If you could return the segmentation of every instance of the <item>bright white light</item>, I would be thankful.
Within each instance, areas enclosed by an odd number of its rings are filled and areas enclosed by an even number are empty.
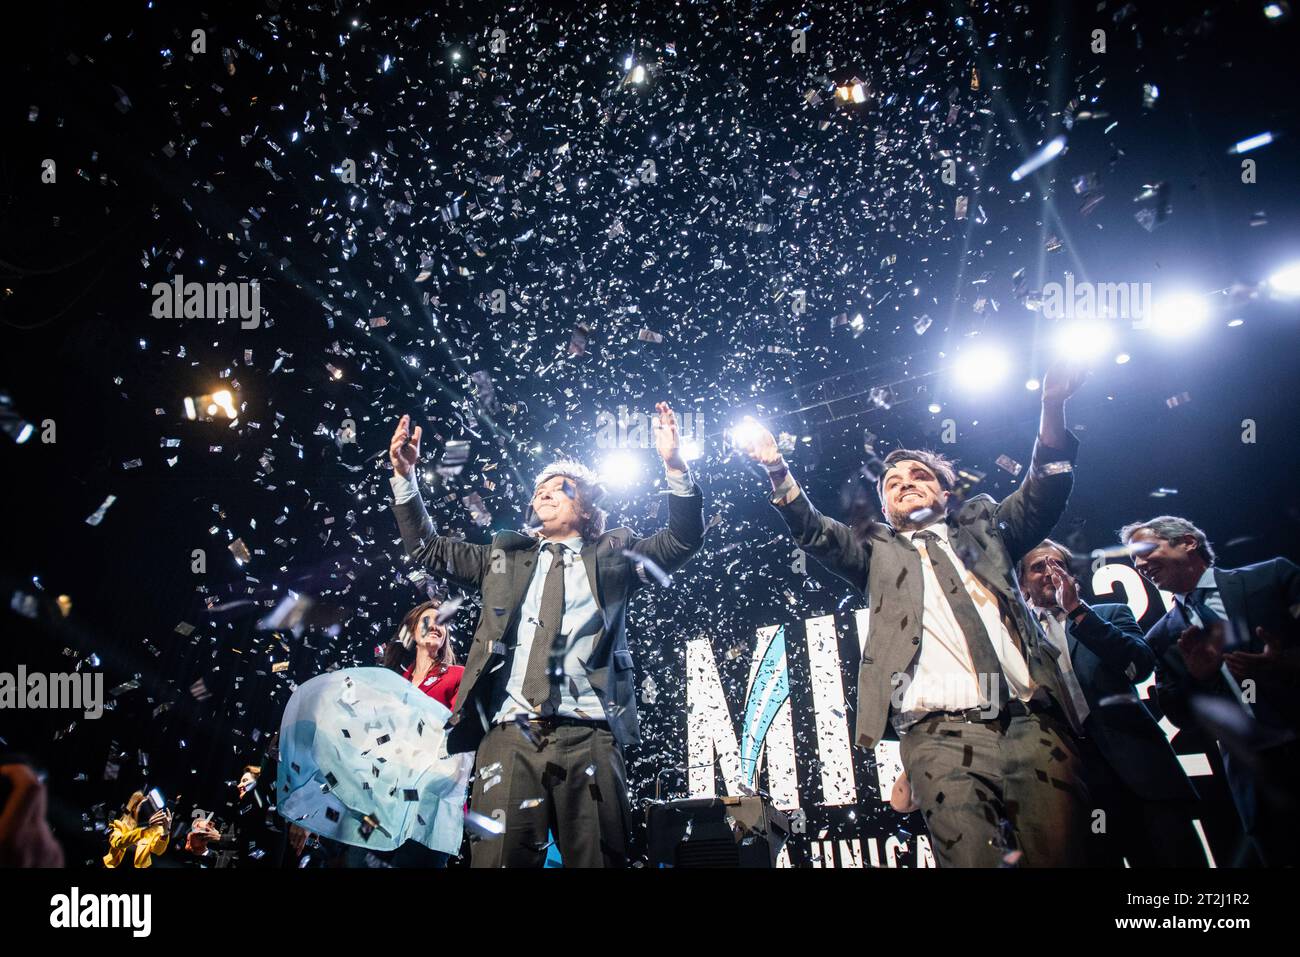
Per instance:
[[[748,450],[759,438],[764,427],[752,417],[747,416],[734,427],[731,434],[732,443],[737,449]]]
[[[1162,336],[1175,337],[1185,336],[1199,329],[1209,319],[1210,309],[1205,297],[1189,293],[1178,293],[1160,300],[1153,306],[1150,326],[1153,331]]]
[[[221,411],[225,413],[228,418],[235,418],[238,414],[233,404],[233,397],[231,392],[227,390],[220,390],[212,394],[213,403],[217,405]]]
[[[1025,381],[1025,388],[1029,391],[1037,391],[1041,386],[1040,380],[1036,378],[1031,378]]]
[[[847,102],[860,103],[865,102],[866,98],[865,89],[859,81],[836,88],[836,94],[839,99]]]
[[[633,70],[631,76],[631,82],[637,84],[643,83],[645,80],[646,72],[644,66],[638,64]]]
[[[629,54],[625,59],[624,67],[624,71],[631,70],[634,61],[632,55]]]
[[[928,407],[928,411],[932,414],[937,414],[941,412],[941,407],[939,403],[935,402],[936,403],[931,403]]]
[[[1248,138],[1237,143],[1228,150],[1228,154],[1242,154],[1263,146],[1271,144],[1274,140],[1274,135],[1270,132],[1265,132]]]
[[[954,375],[957,382],[962,388],[973,391],[980,391],[993,388],[1003,380],[1009,370],[1009,361],[1003,352],[995,347],[984,345],[971,348],[958,355],[954,363]]]
[[[1233,328],[1241,326],[1244,322],[1244,320],[1240,318],[1234,318],[1227,323],[1228,327],[1232,327]]]
[[[1268,281],[1269,286],[1276,294],[1284,296],[1295,296],[1300,295],[1300,262],[1287,265],[1273,274]]]
[[[641,475],[641,465],[639,457],[630,451],[623,450],[612,453],[604,459],[600,466],[599,473],[602,482],[608,487],[616,489],[626,489],[635,484]]]
[[[688,438],[681,441],[680,446],[680,450],[683,460],[689,462],[697,459],[704,453],[703,443],[699,440],[695,438]]]
[[[1110,345],[1114,337],[1112,325],[1104,320],[1083,320],[1067,323],[1059,332],[1056,342],[1057,350],[1062,357],[1075,358],[1092,358],[1104,352]]]
[[[34,427],[31,423],[23,422],[15,439],[16,444],[23,444],[30,438],[34,431]]]
[[[1018,181],[1048,163],[1064,151],[1066,144],[1066,138],[1062,135],[1058,135],[1046,144],[1013,172],[1011,178],[1013,182]]]
[[[1115,363],[1120,365],[1128,363],[1131,358],[1129,354],[1121,352],[1115,358]]]
[[[1264,6],[1263,12],[1268,19],[1279,19],[1283,17],[1285,12],[1282,6],[1277,3],[1269,3]]]

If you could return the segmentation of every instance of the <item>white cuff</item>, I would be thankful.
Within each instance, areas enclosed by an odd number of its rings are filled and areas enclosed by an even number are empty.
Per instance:
[[[403,504],[409,501],[419,498],[419,490],[415,482],[395,472],[389,479],[394,497],[394,504]]]
[[[694,481],[688,469],[679,474],[668,471],[665,472],[665,479],[672,494],[683,496],[689,496],[694,494]]]

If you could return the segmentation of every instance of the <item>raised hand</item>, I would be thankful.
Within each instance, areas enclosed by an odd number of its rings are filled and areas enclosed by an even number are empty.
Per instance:
[[[1051,561],[1048,566],[1048,572],[1051,578],[1056,597],[1057,606],[1068,614],[1076,609],[1079,604],[1077,585],[1072,576],[1057,562]]]
[[[782,462],[783,458],[772,433],[760,423],[751,419],[747,419],[736,431],[735,438],[746,450],[751,458],[766,466],[775,466]]]
[[[391,440],[389,450],[391,463],[395,472],[410,480],[420,455],[420,443],[422,436],[422,426],[416,426],[414,432],[410,432],[410,415],[403,415],[399,421]]]
[[[1042,389],[1042,400],[1043,404],[1054,403],[1062,403],[1073,395],[1079,388],[1088,375],[1086,367],[1067,360],[1061,360],[1052,364],[1045,374]]]
[[[148,822],[150,826],[160,826],[166,829],[170,829],[172,818],[171,810],[166,809],[157,811],[150,817]]]
[[[667,468],[674,471],[682,472],[686,471],[686,465],[680,454],[680,443],[676,416],[668,402],[659,402],[655,405],[659,416],[655,429],[656,447]]]

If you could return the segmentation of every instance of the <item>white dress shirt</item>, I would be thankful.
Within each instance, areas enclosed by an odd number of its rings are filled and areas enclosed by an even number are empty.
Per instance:
[[[1215,578],[1213,566],[1206,568],[1193,590],[1203,588],[1208,590],[1205,597],[1205,604],[1221,618],[1226,622],[1227,618],[1226,610]],[[1176,595],[1183,612],[1187,618],[1194,626],[1203,628],[1205,625],[1193,608],[1188,605],[1191,596],[1191,592]]]
[[[1060,652],[1057,663],[1064,687],[1068,695],[1080,729],[1090,713],[1090,709],[1070,657],[1068,632],[1065,613],[1061,610],[1059,618],[1049,610],[1037,610],[1046,637]]]
[[[910,540],[921,556],[923,608],[920,652],[909,672],[910,680],[892,721],[897,731],[903,731],[928,713],[938,711],[961,711],[981,706],[980,689],[971,652],[929,558],[927,546],[941,548],[958,571],[984,625],[1009,685],[1009,697],[1029,702],[1036,687],[1030,677],[1027,664],[1003,621],[997,595],[968,570],[949,544],[947,525],[940,520],[923,530],[938,535],[938,542],[917,541],[914,530],[899,532]],[[994,689],[983,689],[987,695]]]
[[[1207,589],[1204,600],[1206,606],[1220,618],[1225,626],[1225,639],[1230,639],[1232,632],[1227,628],[1228,618],[1223,600],[1214,573],[1214,566],[1209,566],[1205,570],[1193,589]],[[1220,673],[1235,697],[1242,705],[1247,714],[1254,716],[1254,709],[1246,699],[1241,685],[1231,673],[1225,661],[1220,666]],[[1193,607],[1189,605],[1191,591],[1176,596],[1183,614],[1196,627],[1205,629],[1206,625]]]
[[[585,543],[578,535],[559,543],[564,546],[564,610],[559,640],[564,643],[564,672],[560,679],[558,715],[589,720],[604,720],[606,716],[598,696],[587,678],[586,665],[603,626],[603,620],[592,591],[591,581],[581,554]],[[536,716],[537,712],[522,695],[531,647],[535,636],[545,582],[553,560],[551,552],[542,547],[537,554],[536,565],[521,608],[510,672],[506,677],[504,698],[493,717],[493,725],[508,721],[519,715]],[[390,481],[396,505],[420,497],[417,484],[395,472]],[[688,471],[680,474],[665,472],[670,494],[688,496],[693,494],[694,482]]]

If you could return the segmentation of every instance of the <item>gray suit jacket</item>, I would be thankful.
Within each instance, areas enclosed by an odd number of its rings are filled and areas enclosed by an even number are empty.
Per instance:
[[[465,670],[449,726],[448,744],[450,753],[474,750],[490,725],[490,673],[504,664],[515,639],[520,611],[531,580],[540,545],[537,539],[512,531],[497,532],[490,544],[472,544],[438,535],[420,497],[392,506],[407,555],[428,572],[481,591],[483,608],[466,661]],[[649,580],[637,562],[623,554],[624,550],[647,557],[669,574],[683,566],[701,547],[704,530],[702,494],[697,484],[690,496],[668,494],[669,527],[643,539],[624,526],[607,531],[584,546],[581,554],[603,622],[587,664],[587,676],[601,702],[615,739],[623,746],[639,741],[639,721],[636,709],[633,661],[626,640],[626,608],[629,597]]]
[[[847,526],[818,512],[801,491],[791,503],[777,506],[798,546],[867,595],[870,609],[869,631],[859,673],[856,736],[858,745],[870,749],[882,738],[891,706],[891,694],[920,652],[923,607],[921,559],[911,542],[884,523],[873,522],[861,540]],[[1036,683],[1046,685],[1059,704],[1063,699],[1054,662],[1042,652],[1038,624],[1021,597],[1015,570],[1020,558],[1046,538],[1063,513],[1072,485],[1072,467],[1079,441],[1069,432],[1069,449],[1055,450],[1036,442],[1029,468],[1021,487],[999,503],[986,493],[972,497],[947,517],[950,544],[972,572],[999,597],[1005,616],[1016,628],[1029,660],[1030,673]]]

